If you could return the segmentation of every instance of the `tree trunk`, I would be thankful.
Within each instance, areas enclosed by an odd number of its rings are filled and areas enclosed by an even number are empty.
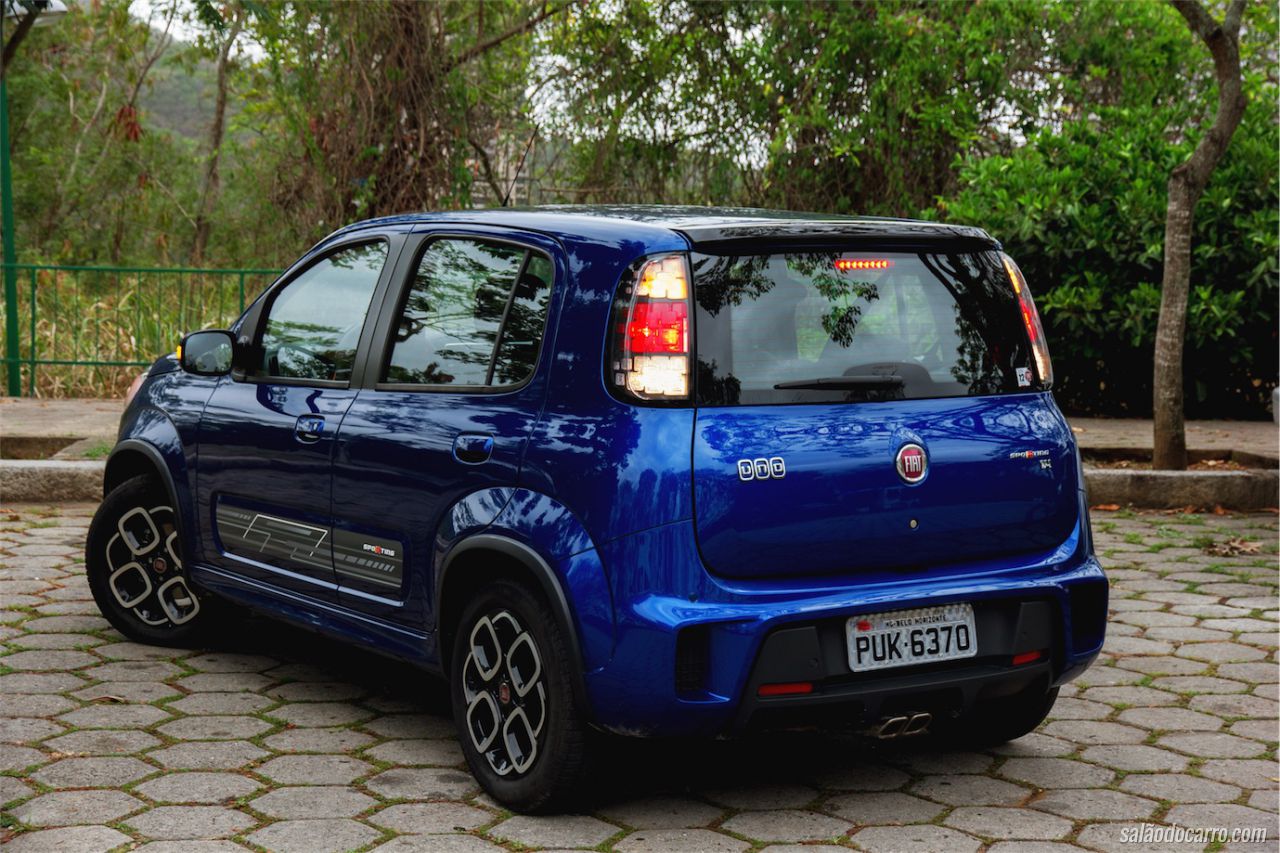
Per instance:
[[[190,256],[192,265],[200,266],[203,262],[211,231],[210,217],[220,191],[220,176],[219,171],[221,148],[225,132],[225,120],[228,91],[228,68],[231,52],[242,27],[242,17],[238,13],[230,26],[225,40],[220,48],[217,59],[216,93],[215,112],[209,135],[209,157],[196,211],[193,241]]]
[[[1154,429],[1153,462],[1154,469],[1183,470],[1187,464],[1184,415],[1183,358],[1191,266],[1191,249],[1194,210],[1216,166],[1226,150],[1245,110],[1239,55],[1239,31],[1245,0],[1232,0],[1222,24],[1213,19],[1196,0],[1170,0],[1194,34],[1204,42],[1213,57],[1219,99],[1214,121],[1187,161],[1176,167],[1169,178],[1161,304],[1155,343],[1153,382],[1153,407]]]

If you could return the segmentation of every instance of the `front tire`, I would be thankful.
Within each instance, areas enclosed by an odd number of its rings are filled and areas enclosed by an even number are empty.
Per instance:
[[[588,733],[576,684],[576,666],[557,618],[538,592],[511,579],[500,579],[484,586],[465,607],[452,643],[450,697],[459,739],[470,769],[488,793],[510,809],[524,813],[555,811],[570,807],[578,799],[587,770]]]
[[[86,571],[90,589],[99,609],[115,629],[133,641],[162,646],[190,646],[204,630],[211,615],[208,601],[187,580],[177,514],[165,490],[153,477],[141,476],[128,480],[110,492],[99,507],[90,526],[86,546]]]

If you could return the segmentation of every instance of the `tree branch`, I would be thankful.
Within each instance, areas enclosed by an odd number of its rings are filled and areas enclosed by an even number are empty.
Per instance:
[[[445,63],[442,70],[446,74],[497,47],[509,40],[531,30],[543,21],[563,11],[576,3],[580,3],[584,0],[571,0],[558,5],[545,7],[541,12],[530,17],[520,24],[506,31],[474,45]]]

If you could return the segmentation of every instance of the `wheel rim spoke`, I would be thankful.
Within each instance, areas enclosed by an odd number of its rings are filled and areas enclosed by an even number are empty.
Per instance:
[[[460,674],[463,697],[467,704],[466,723],[472,745],[486,760],[493,772],[500,776],[529,771],[539,755],[539,742],[547,717],[547,703],[540,652],[533,637],[509,611],[502,610],[480,617],[470,633],[468,654]]]
[[[177,627],[190,621],[200,613],[200,602],[182,574],[181,545],[172,507],[161,505],[150,508],[136,507],[123,513],[116,522],[116,531],[104,549],[108,574],[107,585],[116,603],[143,624],[154,627],[165,626]]]

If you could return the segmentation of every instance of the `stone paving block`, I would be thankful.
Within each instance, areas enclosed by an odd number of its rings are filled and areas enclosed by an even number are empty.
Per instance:
[[[965,806],[954,809],[944,821],[947,825],[983,837],[1001,839],[1059,840],[1066,837],[1072,831],[1072,823],[1067,819],[1026,809],[983,806]]]
[[[0,744],[0,771],[17,771],[52,760],[50,755],[34,748],[8,744]]]
[[[1065,698],[1061,696],[1056,700],[1048,718],[1055,719],[1097,720],[1103,719],[1110,715],[1113,709],[1110,705],[1100,702],[1076,698]]]
[[[459,799],[477,790],[479,786],[469,773],[460,770],[421,768],[394,768],[385,771],[366,781],[365,787],[377,794],[388,799],[422,800],[441,799]]]
[[[373,758],[397,765],[420,766],[432,765],[439,766],[459,766],[466,760],[457,742],[441,739],[425,740],[427,739],[389,741],[366,750],[365,754]]]
[[[393,805],[371,816],[369,822],[399,833],[410,834],[422,834],[464,832],[478,828],[494,821],[496,816],[490,812],[460,803],[438,802],[434,803],[414,803]]]
[[[230,772],[189,771],[168,773],[137,785],[134,790],[139,794],[160,803],[195,803],[208,804],[228,802],[239,798],[246,797],[260,789],[261,783],[241,774]]]
[[[188,839],[179,841],[149,841],[136,848],[137,851],[145,851],[145,853],[245,853],[247,848],[235,842],[227,840],[196,840]]]
[[[79,707],[79,703],[65,696],[53,694],[13,694],[4,697],[3,712],[5,716],[22,717],[44,717],[53,716]]]
[[[197,673],[177,680],[173,683],[188,691],[194,693],[233,693],[243,691],[253,692],[261,690],[271,684],[273,680],[261,674],[255,673]]]
[[[902,788],[911,778],[908,774],[897,768],[859,761],[849,766],[844,766],[823,770],[814,776],[813,783],[824,788],[848,791],[871,791],[894,790]]]
[[[1141,729],[1113,722],[1093,721],[1054,721],[1044,728],[1044,733],[1081,744],[1127,744],[1140,743],[1147,737],[1147,732]]]
[[[990,777],[967,775],[929,776],[914,784],[911,789],[913,793],[949,805],[1018,805],[1028,798],[1033,791],[1012,783]]]
[[[1125,771],[1148,771],[1181,772],[1189,765],[1189,758],[1164,749],[1142,745],[1106,745],[1088,747],[1081,753],[1081,758],[1086,761]]]
[[[38,796],[14,808],[11,814],[20,821],[33,826],[59,826],[110,822],[144,807],[144,803],[133,796],[119,791],[98,790],[94,791],[56,791]]]
[[[1227,695],[1198,695],[1191,698],[1188,704],[1192,709],[1227,717],[1240,717],[1264,719],[1280,719],[1280,706],[1277,702],[1259,697],[1241,694],[1229,694]]]
[[[1191,675],[1203,673],[1207,668],[1207,663],[1173,656],[1154,656],[1150,657],[1130,657],[1118,661],[1116,665],[1151,675]]]
[[[259,694],[247,692],[222,693],[218,692],[192,693],[177,700],[166,703],[169,708],[187,715],[239,715],[252,714],[274,704],[272,700]]]
[[[1036,732],[1033,732],[1009,742],[992,747],[991,751],[998,755],[1032,757],[1036,756],[1051,757],[1058,757],[1072,755],[1080,746],[1066,740]]]
[[[1266,743],[1275,742],[1277,738],[1277,725],[1275,720],[1241,720],[1232,724],[1228,729],[1230,733]]]
[[[1211,758],[1250,758],[1260,756],[1267,751],[1263,743],[1225,733],[1182,732],[1164,735],[1157,741],[1157,745],[1170,748],[1193,756]]]
[[[347,725],[370,717],[372,713],[357,706],[345,703],[290,703],[270,710],[270,716],[284,721],[292,725],[302,727],[323,727]]]
[[[1118,719],[1127,724],[1150,730],[1179,731],[1215,731],[1221,728],[1223,723],[1219,717],[1181,708],[1159,707],[1161,708],[1132,708],[1124,710],[1119,714]]]
[[[246,839],[251,843],[279,853],[338,853],[363,847],[373,842],[380,835],[377,831],[353,820],[345,819],[320,819],[316,820],[287,820],[270,824],[249,834]]]
[[[151,645],[129,641],[107,643],[95,652],[108,660],[168,660],[182,657],[190,651],[172,647]]]
[[[1219,642],[1186,644],[1179,647],[1176,654],[1180,656],[1217,663],[1253,661],[1262,659],[1267,655],[1261,649],[1235,643]]]
[[[129,703],[148,704],[167,697],[177,697],[181,691],[174,687],[160,682],[136,681],[134,682],[104,682],[77,690],[70,694],[79,699],[91,702],[104,699],[114,703]]]
[[[0,695],[8,695],[28,693],[62,693],[83,686],[87,683],[83,678],[69,673],[11,673],[0,676]]]
[[[1179,697],[1169,692],[1142,686],[1091,687],[1083,695],[1084,699],[1110,704],[1120,704],[1143,707],[1171,705],[1177,704]]]
[[[742,853],[751,847],[748,843],[717,832],[704,829],[668,829],[664,830],[639,830],[614,845],[613,849],[622,853]],[[807,846],[805,850],[815,849]]]
[[[984,753],[970,752],[921,751],[903,754],[894,760],[918,774],[949,774],[986,773],[996,761],[992,756]]]
[[[363,686],[341,682],[291,682],[268,689],[267,694],[272,697],[289,702],[318,701],[327,702],[340,702],[360,699],[368,692]]]
[[[384,716],[362,723],[361,728],[385,738],[406,739],[429,738],[452,738],[456,736],[456,731],[451,720],[445,718],[422,714],[401,714]]]
[[[717,804],[740,810],[767,809],[800,808],[808,805],[818,798],[819,793],[816,789],[806,786],[790,784],[770,784],[766,783],[750,786],[709,789],[703,792],[706,798]]]
[[[1110,770],[1080,761],[1057,758],[1013,758],[1006,761],[996,772],[1009,779],[1026,782],[1044,789],[1061,788],[1086,788],[1106,786],[1116,775]]]
[[[349,729],[299,728],[284,730],[263,739],[264,744],[274,750],[282,752],[315,752],[338,753],[354,751],[366,746],[374,741],[374,737],[366,733]]]
[[[705,827],[725,814],[723,809],[686,797],[667,796],[633,800],[608,806],[599,810],[599,815],[610,822],[638,829],[676,829]]]
[[[67,730],[63,724],[40,718],[21,717],[0,718],[0,741],[11,743],[35,742]]]
[[[60,721],[81,728],[105,728],[109,729],[146,728],[171,716],[166,712],[151,705],[116,703],[95,703],[59,716]]]
[[[25,649],[78,649],[82,650],[86,647],[96,646],[105,642],[96,636],[83,634],[19,634],[8,640],[10,645]],[[0,600],[3,600],[3,593],[0,593]]]
[[[883,825],[930,822],[944,811],[945,807],[918,797],[898,792],[860,792],[833,797],[822,805],[824,810],[856,825]]]
[[[1275,789],[1275,780],[1277,767],[1275,761],[1259,759],[1211,759],[1204,762],[1198,770],[1203,777],[1250,789]]]
[[[52,788],[117,788],[157,772],[158,768],[144,763],[131,756],[107,757],[66,758],[45,766],[32,775],[33,779]]]
[[[15,671],[62,671],[82,668],[100,663],[100,659],[88,652],[72,650],[27,650],[13,653],[0,658],[0,663]]]
[[[131,841],[130,837],[108,826],[75,826],[24,833],[12,839],[5,844],[6,853],[105,853]]]
[[[519,843],[531,847],[595,847],[621,831],[618,827],[593,817],[581,815],[523,816],[509,818],[491,829],[488,834],[496,838]]]
[[[396,837],[374,848],[379,853],[504,853],[507,849],[470,835],[455,834],[449,835],[437,834],[433,835],[409,835]]]
[[[1075,820],[1133,820],[1150,818],[1161,806],[1158,802],[1121,792],[1103,789],[1088,790],[1068,790],[1050,791],[1032,802],[1032,807]]]
[[[914,853],[978,853],[983,843],[978,839],[951,828],[931,825],[913,825],[900,827],[870,827],[859,830],[852,837],[853,844],[869,853],[903,853],[907,851]]]
[[[147,754],[167,769],[236,769],[269,755],[266,751],[246,741],[221,741],[217,742],[184,742]]]
[[[1172,807],[1164,818],[1166,823],[1189,827],[1200,826],[1220,826],[1246,828],[1267,827],[1267,839],[1274,839],[1278,837],[1276,815],[1246,806],[1229,804],[1183,804]]]
[[[165,661],[143,660],[125,660],[106,663],[84,670],[85,676],[104,681],[153,681],[162,682],[180,675],[183,670],[175,664]]]
[[[1124,779],[1120,786],[1125,791],[1151,798],[1186,803],[1205,803],[1230,802],[1240,798],[1241,792],[1239,788],[1218,782],[1189,775],[1165,773],[1149,774],[1131,774]]]
[[[148,838],[169,840],[184,839],[215,839],[233,836],[255,825],[258,821],[243,812],[224,807],[207,805],[201,806],[184,805],[157,807],[127,820],[127,824]]]
[[[814,812],[795,809],[765,811],[747,811],[736,815],[721,823],[721,829],[758,841],[793,842],[837,840],[845,836],[851,828],[851,821]],[[884,797],[888,794],[856,794],[852,796]],[[869,806],[872,811],[876,806]]]
[[[345,785],[373,771],[374,766],[353,757],[342,755],[287,755],[271,759],[257,768],[256,772],[277,782],[285,784],[306,784],[319,785],[334,784]]]
[[[248,716],[211,715],[183,717],[157,727],[157,731],[169,737],[180,740],[234,740],[251,738],[272,729],[272,724],[260,719]]]
[[[291,819],[314,818],[353,817],[376,805],[378,801],[356,790],[345,786],[327,785],[309,785],[311,786],[277,788],[251,801],[248,807],[270,817]]]
[[[223,673],[228,672],[260,672],[279,665],[279,661],[273,658],[261,655],[220,652],[209,652],[184,658],[184,664],[199,672]]]

